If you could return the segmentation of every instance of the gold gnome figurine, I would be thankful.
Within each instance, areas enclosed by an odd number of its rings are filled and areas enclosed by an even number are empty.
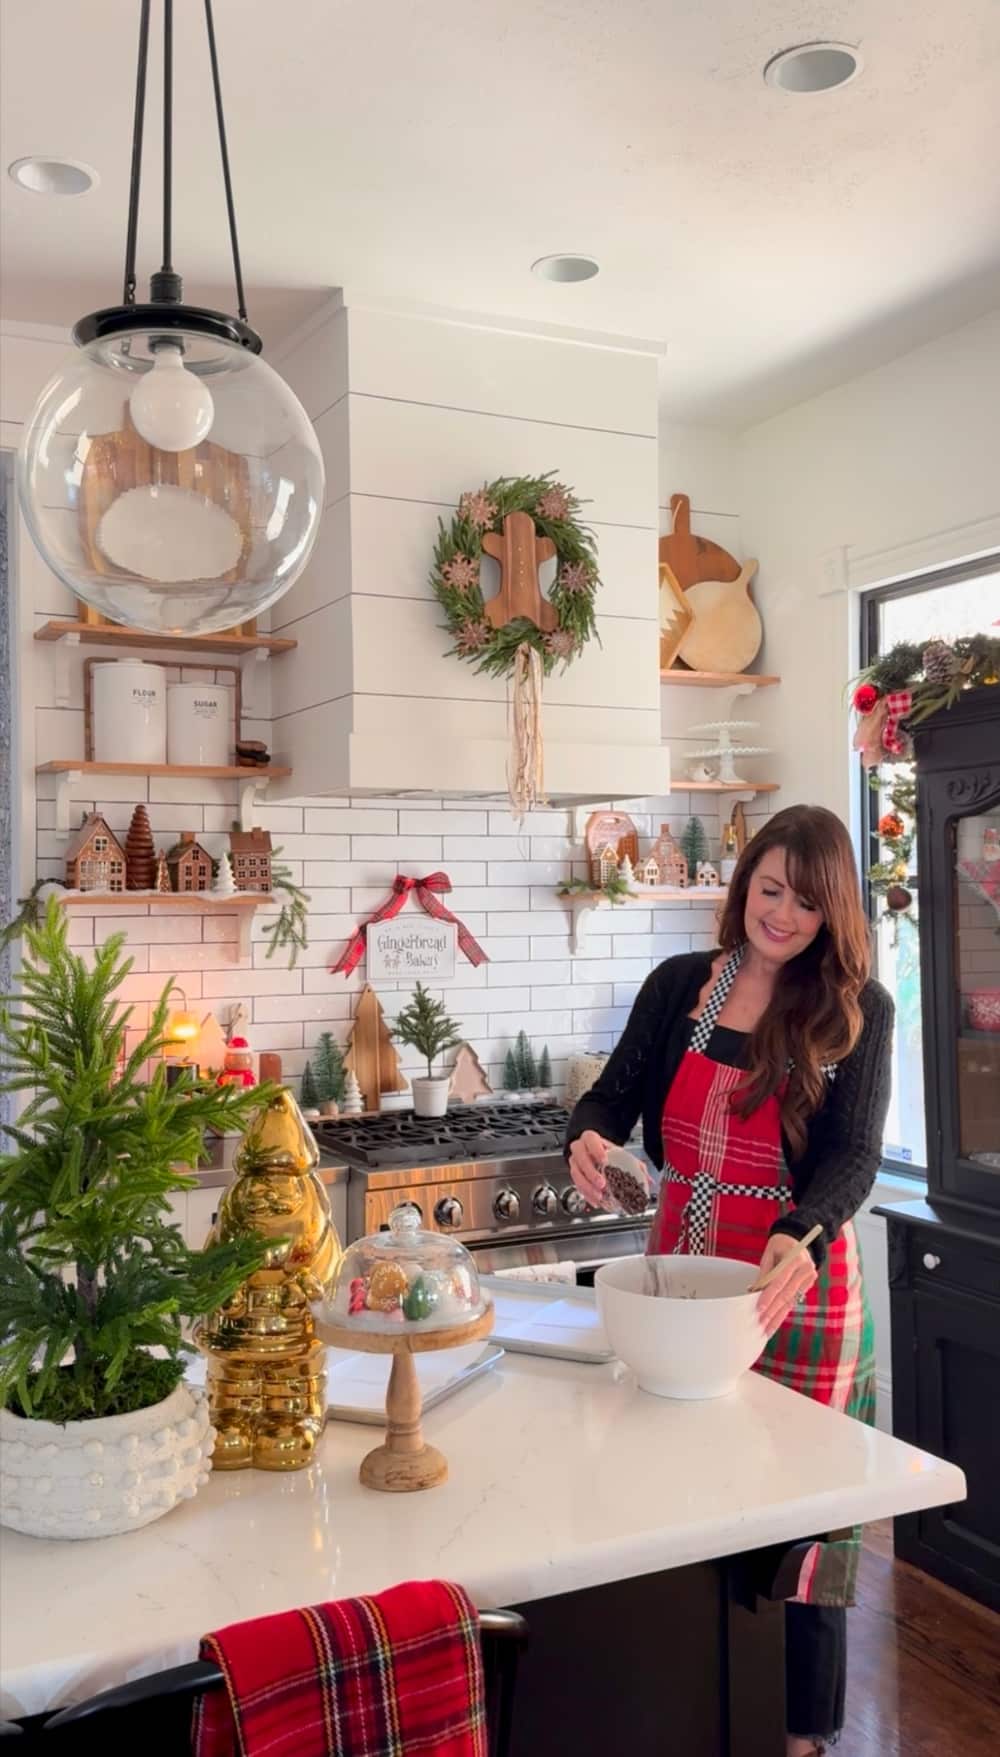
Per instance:
[[[316,1175],[319,1151],[291,1093],[282,1090],[260,1111],[248,1130],[235,1160],[235,1178],[224,1194],[209,1242],[227,1241],[252,1232],[274,1241],[263,1267],[251,1275],[234,1296],[198,1326],[196,1340],[209,1357],[207,1375],[212,1421],[217,1431],[212,1463],[216,1469],[259,1468],[285,1472],[305,1467],[311,1460],[325,1417],[325,1348],[315,1338],[310,1302],[328,1294],[342,1252],[324,1187]]]

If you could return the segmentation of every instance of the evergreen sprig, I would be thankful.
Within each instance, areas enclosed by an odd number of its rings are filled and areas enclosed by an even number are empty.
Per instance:
[[[306,926],[310,895],[292,882],[290,868],[283,864],[274,864],[282,851],[280,847],[273,851],[271,872],[272,890],[283,897],[278,916],[264,928],[264,937],[270,941],[266,955],[268,961],[279,948],[289,950],[288,969],[295,968],[299,951],[308,945]]]
[[[899,642],[883,654],[854,681],[853,687],[862,682],[872,683],[881,696],[909,688],[913,697],[913,708],[906,718],[908,724],[916,724],[931,714],[953,705],[967,688],[997,683],[1000,678],[1000,637],[979,633],[947,641],[947,646],[953,654],[956,664],[954,676],[945,683],[927,678],[924,672],[924,655],[931,642]]]
[[[69,949],[66,915],[52,899],[40,927],[26,927],[19,995],[5,996],[0,1007],[0,1093],[31,1095],[15,1123],[1,1126],[9,1147],[0,1157],[0,1404],[9,1403],[24,1415],[63,1421],[141,1408],[166,1396],[183,1375],[184,1323],[222,1304],[264,1259],[265,1249],[251,1238],[192,1252],[168,1215],[171,1196],[197,1184],[176,1167],[203,1159],[205,1130],[242,1129],[273,1089],[202,1086],[188,1073],[168,1088],[163,1057],[170,986],[155,1005],[148,1028],[137,1035],[116,995],[133,962],[122,956],[124,935],[115,935],[95,951],[92,968]],[[156,1065],[151,1080],[143,1076],[150,1061]]]
[[[548,648],[544,634],[530,620],[519,618],[490,634],[479,650],[467,652],[457,643],[464,629],[484,619],[484,601],[479,583],[463,588],[451,584],[443,575],[449,561],[460,555],[475,561],[481,560],[483,531],[501,532],[506,515],[519,510],[531,514],[538,532],[550,538],[556,548],[557,574],[548,598],[558,614],[559,628],[573,637],[574,651],[562,661],[565,667],[588,640],[596,636],[595,599],[599,581],[596,538],[576,517],[582,503],[566,488],[567,516],[557,519],[540,515],[537,506],[548,490],[561,486],[552,471],[537,477],[500,478],[484,486],[483,493],[497,510],[490,526],[482,527],[459,512],[447,527],[440,519],[430,583],[446,617],[446,630],[457,640],[450,653],[470,660],[476,671],[499,677],[512,673],[517,648],[526,642],[540,654],[544,672],[547,676],[561,659]],[[560,582],[563,567],[581,567],[587,576],[583,590],[568,592]]]

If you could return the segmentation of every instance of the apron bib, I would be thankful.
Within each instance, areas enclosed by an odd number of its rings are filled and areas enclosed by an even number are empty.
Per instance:
[[[779,1097],[773,1095],[745,1119],[733,1112],[732,1097],[744,1078],[744,1071],[713,1060],[708,1054],[709,1042],[742,960],[742,950],[731,955],[713,987],[667,1096],[662,1119],[664,1170],[648,1254],[709,1254],[758,1264],[773,1222],[794,1208],[782,1147]],[[874,1426],[875,1416],[874,1330],[863,1283],[860,1255],[853,1224],[848,1221],[829,1247],[816,1281],[766,1345],[755,1370],[830,1407]],[[852,1605],[860,1551],[860,1527],[809,1546],[802,1563],[792,1601],[811,1604]]]

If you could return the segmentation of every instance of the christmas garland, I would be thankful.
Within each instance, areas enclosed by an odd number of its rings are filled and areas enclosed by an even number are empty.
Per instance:
[[[594,604],[599,578],[594,535],[578,521],[579,499],[550,473],[537,477],[499,478],[476,491],[462,494],[456,515],[447,527],[440,519],[430,583],[446,617],[446,628],[455,641],[450,654],[470,661],[477,671],[504,677],[513,673],[518,649],[527,644],[537,652],[546,676],[558,662],[569,664],[596,632]],[[486,620],[479,576],[484,534],[501,532],[506,515],[516,512],[529,513],[539,533],[551,539],[556,551],[557,574],[548,598],[558,617],[558,628],[546,634],[523,616],[496,630]]]
[[[877,822],[877,832],[885,853],[885,858],[870,865],[867,875],[871,892],[884,903],[884,917],[892,921],[894,946],[898,941],[898,924],[901,917],[915,921],[914,896],[908,887],[915,836],[916,784],[911,776],[899,772],[894,778],[889,789],[889,809],[880,816]],[[877,773],[871,777],[874,786],[881,785]]]
[[[954,704],[966,688],[1000,684],[1000,637],[978,634],[946,642],[937,638],[927,643],[899,642],[860,675],[853,692],[852,702],[861,719],[853,742],[869,769],[887,758],[906,760],[911,752],[907,728]]]

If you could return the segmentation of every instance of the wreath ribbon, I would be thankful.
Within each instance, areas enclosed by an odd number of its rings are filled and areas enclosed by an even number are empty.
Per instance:
[[[340,958],[332,968],[332,973],[350,975],[364,956],[368,926],[398,916],[412,892],[423,910],[434,919],[456,923],[458,942],[463,953],[472,964],[477,966],[489,961],[486,953],[462,922],[439,898],[452,890],[451,880],[444,871],[437,871],[425,877],[397,876],[387,900],[363,923],[359,925]]]
[[[900,729],[900,723],[912,712],[913,698],[911,690],[905,689],[889,693],[886,698],[886,716],[882,736],[883,748],[888,754],[902,756],[908,753],[908,743]]]

